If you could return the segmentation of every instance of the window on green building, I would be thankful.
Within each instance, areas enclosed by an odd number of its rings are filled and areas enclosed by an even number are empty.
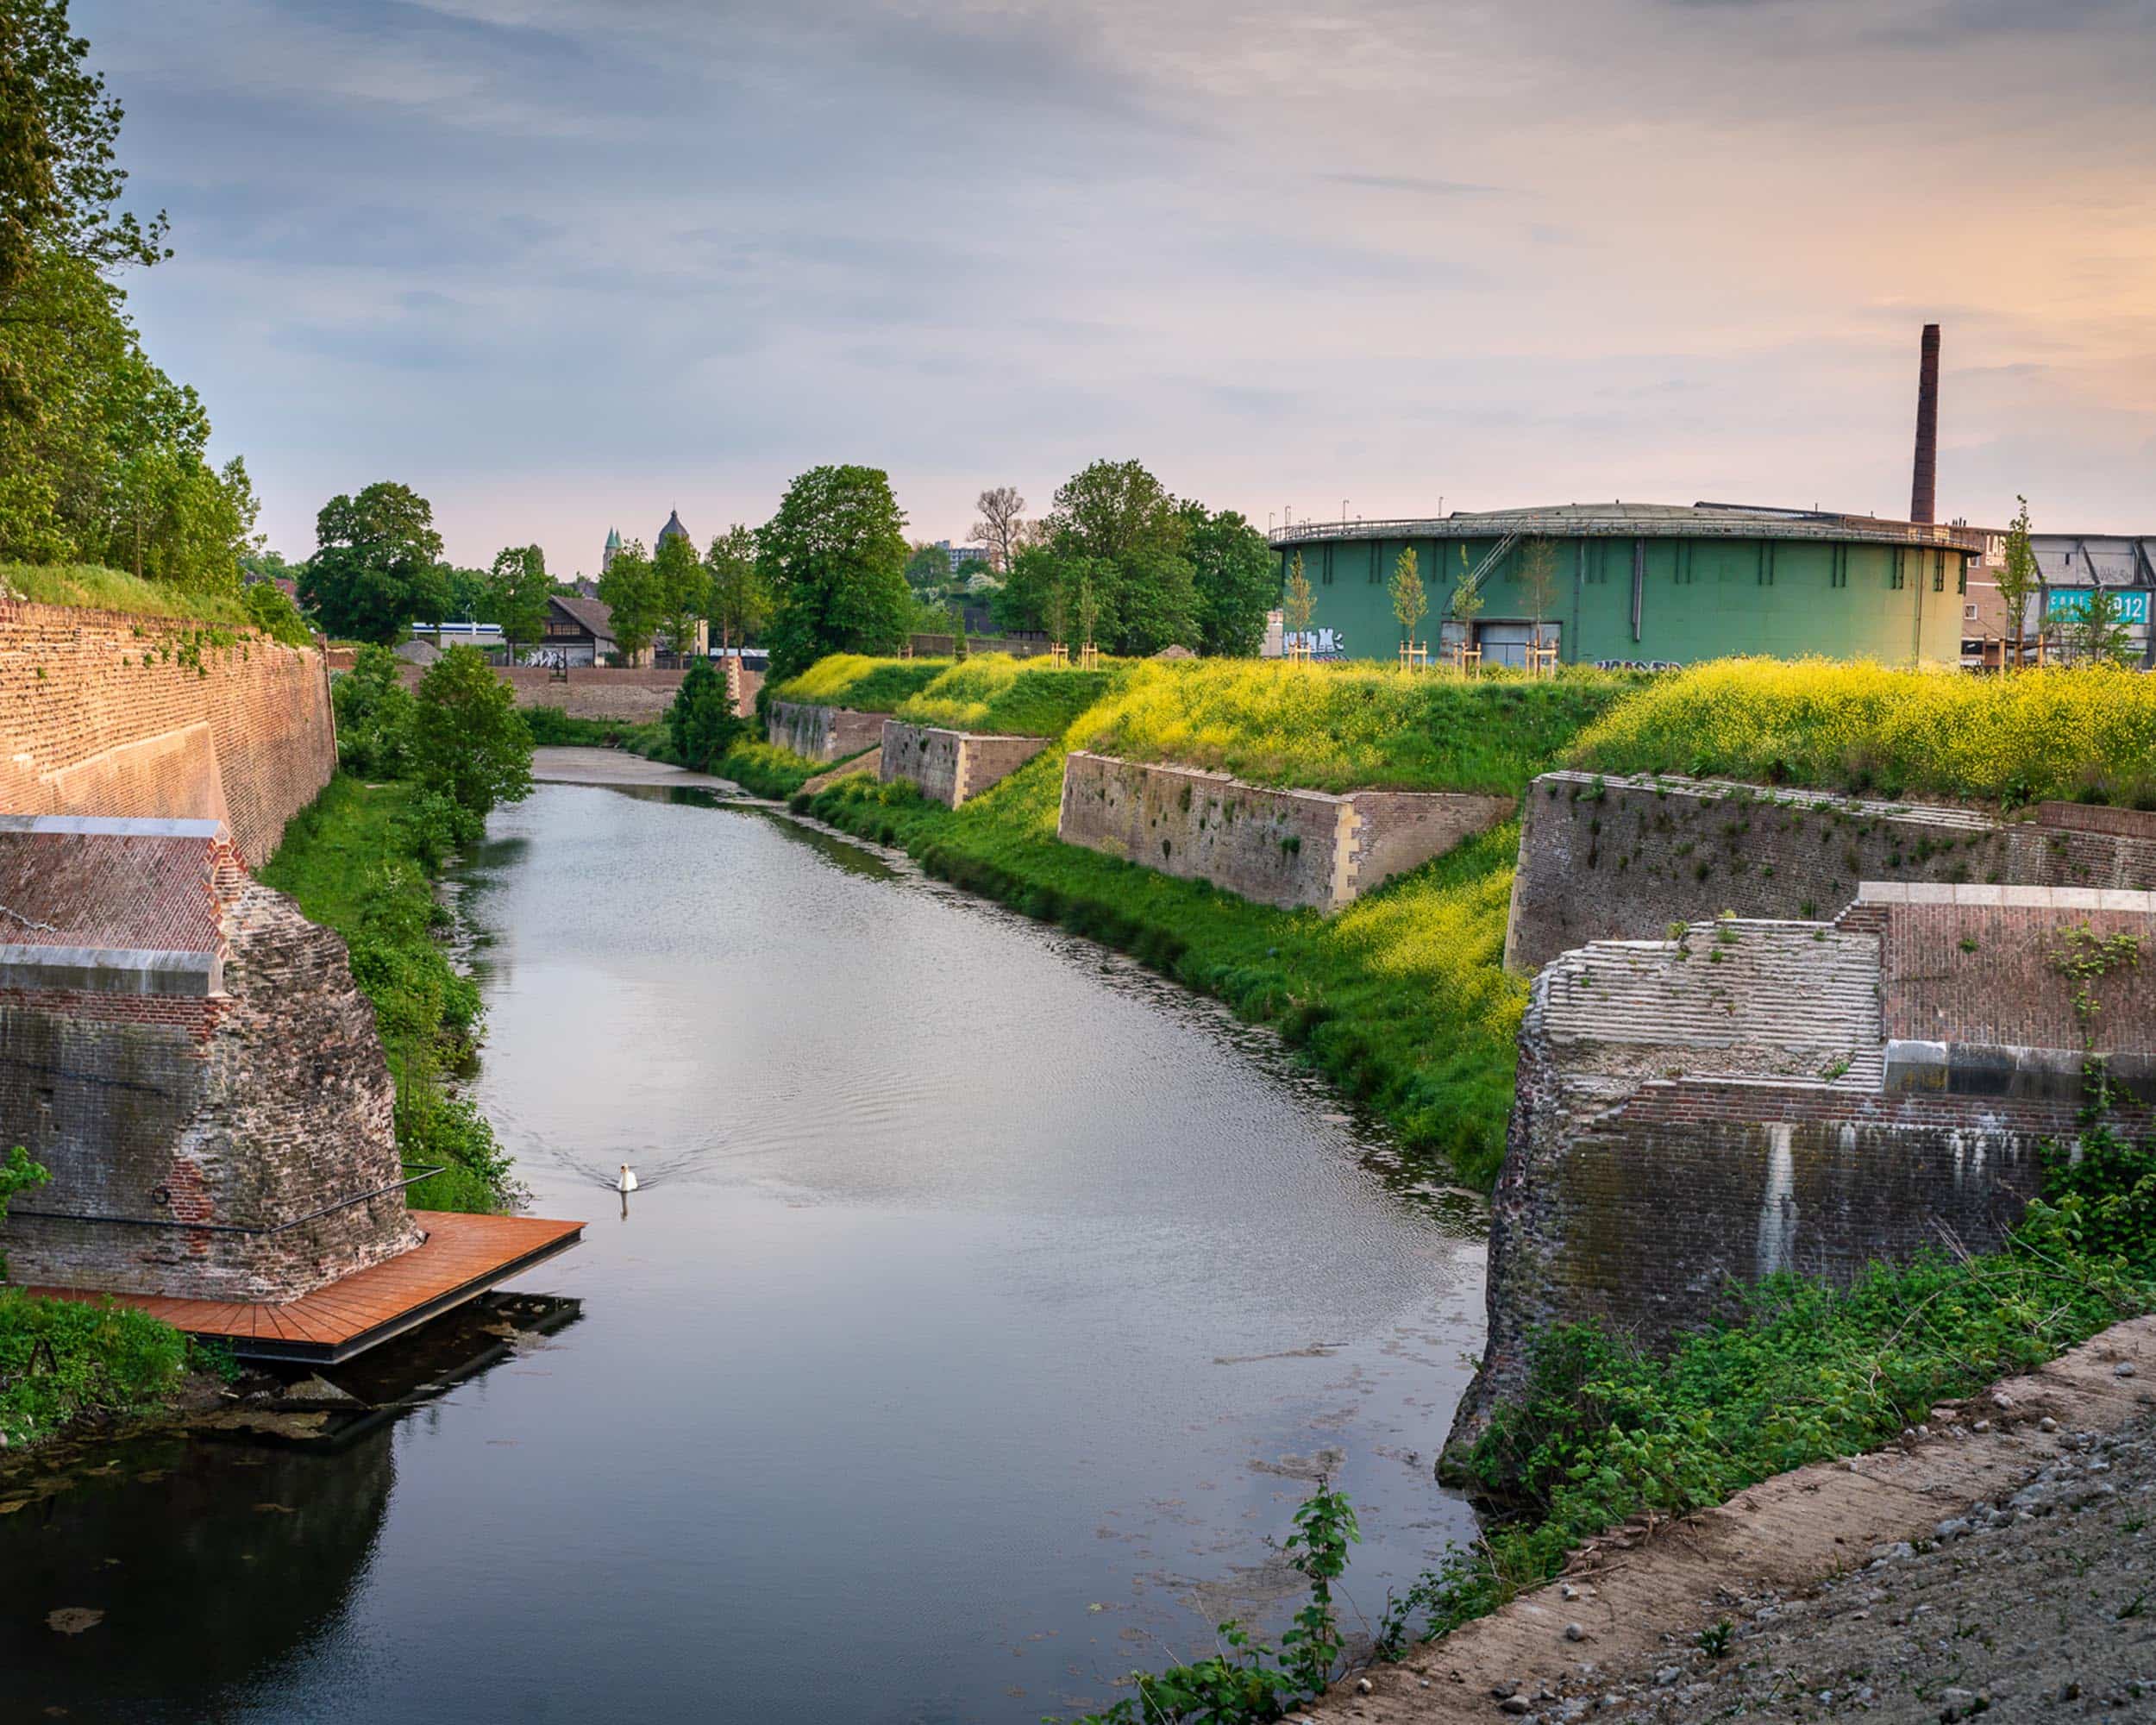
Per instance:
[[[1933,591],[1936,593],[1943,593],[1945,587],[1944,551],[1936,549],[1933,552]]]
[[[1846,545],[1838,545],[1830,549],[1830,587],[1840,588],[1847,586],[1848,574],[1849,549]]]
[[[1906,586],[1905,553],[1897,547],[1891,554],[1890,586],[1892,590],[1902,590]]]
[[[1965,555],[1959,561],[1958,568],[1957,591],[1959,594],[1965,595],[1968,589],[1968,558]]]

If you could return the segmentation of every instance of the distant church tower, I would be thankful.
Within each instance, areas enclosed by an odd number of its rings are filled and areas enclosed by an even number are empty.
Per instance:
[[[680,520],[677,510],[670,511],[668,520],[657,535],[654,549],[655,552],[673,538],[688,540],[690,536]]]
[[[610,527],[603,551],[601,563],[602,574],[611,569],[613,561],[623,548],[623,543],[617,530]]]

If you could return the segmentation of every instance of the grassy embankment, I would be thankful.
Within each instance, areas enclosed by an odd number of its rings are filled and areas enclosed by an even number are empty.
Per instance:
[[[397,1130],[400,1151],[406,1164],[443,1164],[443,1170],[409,1189],[409,1201],[415,1208],[474,1211],[498,1210],[516,1195],[508,1158],[471,1101],[450,1090],[446,1079],[471,1067],[480,1039],[483,1011],[476,987],[454,967],[437,935],[449,919],[433,896],[431,880],[450,848],[445,836],[429,831],[415,810],[419,787],[402,781],[368,785],[341,771],[310,806],[289,822],[277,852],[259,873],[265,882],[291,895],[309,919],[337,930],[347,939],[354,981],[373,1004],[390,1070],[398,1088]]]
[[[1892,670],[1868,663],[1750,659],[1717,662],[1651,682],[1579,737],[1570,764],[1614,774],[1659,772],[1799,785],[1877,796],[1946,798],[2014,807],[2046,798],[2156,808],[2156,678],[2110,668],[2051,669],[1983,678],[1950,671]]]
[[[117,612],[195,624],[213,631],[260,632],[290,645],[310,645],[314,638],[296,612],[276,588],[183,588],[99,566],[0,563],[0,599],[18,599],[35,603]],[[212,636],[202,644],[225,645],[229,641]]]
[[[807,802],[808,811],[845,830],[907,849],[932,873],[1106,943],[1280,1031],[1340,1088],[1378,1113],[1411,1157],[1449,1159],[1459,1179],[1487,1187],[1501,1158],[1523,986],[1499,969],[1517,832],[1507,825],[1395,881],[1336,917],[1278,910],[1058,842],[1056,834],[1062,756],[1070,746],[1226,769],[1261,783],[1330,789],[1366,786],[1517,793],[1630,684],[1627,679],[1586,671],[1545,682],[1250,662],[1120,663],[1087,673],[988,655],[956,666],[829,659],[774,695],[884,709],[925,723],[1054,737],[1055,744],[1005,782],[954,812],[862,775],[843,778]]]

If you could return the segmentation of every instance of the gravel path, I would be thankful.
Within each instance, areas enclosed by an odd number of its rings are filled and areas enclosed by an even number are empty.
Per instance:
[[[2033,1471],[2017,1489],[1940,1521],[1929,1539],[1876,1550],[1865,1565],[1794,1600],[1767,1592],[1729,1603],[1730,1640],[1718,1658],[1688,1639],[1652,1659],[1567,1679],[1553,1691],[1492,1700],[1492,1720],[1653,1722],[1653,1725],[1699,1725],[1724,1719],[1823,1720],[1861,1716],[1887,1722],[2083,1718],[2156,1720],[2156,1421],[2143,1421],[2114,1435],[2071,1434],[2057,1459]]]

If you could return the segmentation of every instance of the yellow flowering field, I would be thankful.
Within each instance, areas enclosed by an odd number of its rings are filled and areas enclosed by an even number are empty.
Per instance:
[[[1241,660],[1133,664],[1120,688],[1071,727],[1068,743],[1129,759],[1169,762],[1225,770],[1252,782],[1337,791],[1366,787],[1444,789],[1517,794],[1535,774],[1557,764],[1574,735],[1637,684],[1637,675],[1570,668],[1551,680],[1497,672],[1474,679],[1438,670],[1409,673],[1383,666]]]
[[[773,699],[847,706],[856,710],[888,712],[950,668],[949,660],[885,658],[856,654],[837,654],[825,656],[792,679],[770,689]]]
[[[1059,737],[1074,718],[1122,680],[1126,669],[1118,662],[1092,671],[1051,665],[1045,658],[977,654],[950,667],[895,708],[895,717],[919,723],[973,731]]]
[[[2032,670],[2009,675],[1976,676],[1952,670],[1891,669],[1872,662],[1733,659],[1705,663],[1659,679],[1614,707],[1580,736],[1571,752],[1572,765],[1613,773],[1652,772],[1722,776],[1885,795],[1927,794],[2015,805],[2042,799],[2087,797],[2156,807],[2156,678],[2113,668]]]

